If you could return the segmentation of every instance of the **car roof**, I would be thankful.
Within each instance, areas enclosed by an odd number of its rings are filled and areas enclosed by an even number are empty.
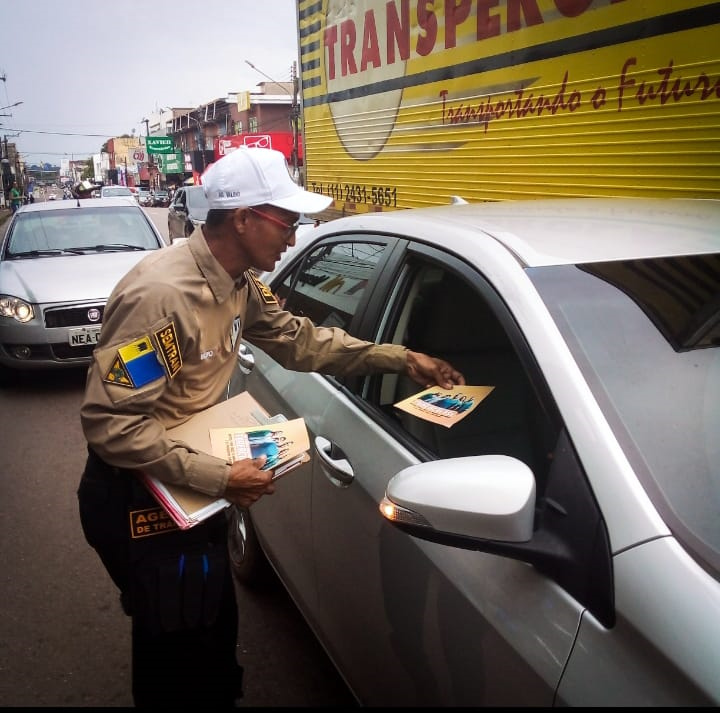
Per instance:
[[[720,252],[720,201],[695,199],[615,198],[562,198],[476,203],[365,214],[333,220],[326,224],[334,233],[348,228],[389,231],[423,237],[463,254],[468,242],[489,237],[504,245],[526,266],[569,264]]]
[[[88,198],[80,199],[81,206],[95,207],[105,209],[115,206],[128,207],[135,209],[141,210],[137,204],[129,201],[127,196],[113,196],[109,197],[105,197],[100,200],[96,198]],[[73,198],[71,199],[47,202],[38,202],[22,206],[18,212],[26,213],[33,212],[42,212],[50,210],[65,210],[77,207],[78,199]]]
[[[210,208],[202,185],[184,187],[187,198],[187,207],[194,211],[196,210],[204,216]]]

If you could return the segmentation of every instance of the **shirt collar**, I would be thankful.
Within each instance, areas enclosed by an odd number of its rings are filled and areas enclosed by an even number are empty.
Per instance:
[[[220,264],[210,251],[201,229],[198,226],[188,239],[189,247],[198,267],[205,278],[217,302],[221,303],[228,299],[231,295],[244,281],[244,276],[235,281]]]

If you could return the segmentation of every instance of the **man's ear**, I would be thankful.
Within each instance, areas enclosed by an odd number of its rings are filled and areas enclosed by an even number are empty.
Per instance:
[[[231,219],[233,222],[233,226],[236,231],[240,233],[244,233],[246,229],[247,220],[249,213],[248,208],[237,208],[232,211]]]

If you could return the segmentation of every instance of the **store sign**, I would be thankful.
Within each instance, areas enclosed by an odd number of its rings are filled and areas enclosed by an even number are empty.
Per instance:
[[[162,174],[179,173],[184,173],[184,161],[182,152],[175,152],[170,154],[162,154],[158,155],[158,166]]]
[[[294,138],[292,132],[270,132],[261,134],[254,134],[244,133],[236,135],[229,135],[217,137],[213,140],[215,161],[242,146],[266,148],[274,149],[282,152],[288,162],[292,161],[293,153]],[[298,144],[298,160],[303,159],[302,143]]]
[[[164,136],[148,136],[145,140],[148,153],[153,154],[165,154],[174,153],[175,149],[172,137]]]
[[[251,100],[249,91],[242,92],[237,92],[237,106],[238,112],[242,112],[249,111],[251,107]]]
[[[145,162],[146,160],[145,156],[145,152],[141,149],[135,149],[133,152],[133,159],[137,162]]]

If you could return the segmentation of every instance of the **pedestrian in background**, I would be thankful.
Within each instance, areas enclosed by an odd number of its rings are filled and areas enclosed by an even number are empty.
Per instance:
[[[136,524],[163,521],[163,511],[136,477],[136,471],[247,507],[273,492],[272,471],[262,469],[267,456],[230,462],[192,449],[188,444],[168,438],[167,430],[220,401],[236,365],[241,337],[262,348],[286,368],[340,375],[403,371],[423,387],[433,383],[446,390],[464,382],[462,375],[445,362],[394,344],[377,344],[356,339],[338,328],[316,327],[310,320],[282,310],[269,288],[259,281],[252,268],[269,271],[294,240],[300,213],[314,214],[327,208],[333,199],[304,190],[292,181],[283,155],[275,150],[241,147],[214,163],[202,178],[209,206],[206,222],[182,245],[147,256],[118,283],[105,308],[101,335],[88,374],[80,415],[89,455],[78,491],[81,524],[87,541],[94,547],[119,590],[125,611],[132,616],[132,683],[136,707],[201,707],[202,711],[233,707],[241,691],[242,669],[236,661],[237,605],[227,552],[227,512],[220,513],[187,530],[169,526],[148,532]]]
[[[15,180],[13,183],[10,192],[10,200],[12,213],[14,213],[20,208],[22,199],[21,193],[18,188]]]

